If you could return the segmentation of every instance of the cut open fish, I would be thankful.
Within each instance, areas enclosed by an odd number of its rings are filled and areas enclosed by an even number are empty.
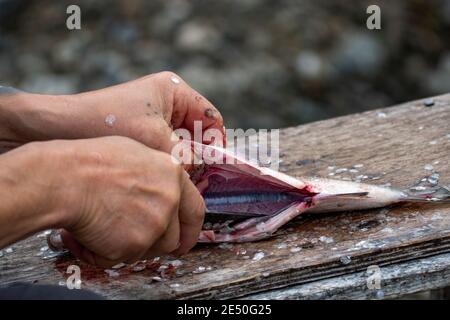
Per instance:
[[[190,176],[204,198],[207,209],[207,221],[208,215],[212,216],[220,211],[226,220],[224,225],[216,224],[216,228],[202,230],[198,242],[243,242],[259,240],[272,236],[280,227],[304,212],[324,212],[356,210],[382,207],[403,201],[427,202],[431,201],[450,203],[449,191],[443,188],[414,196],[398,190],[372,185],[353,182],[318,178],[295,178],[266,167],[260,167],[256,164],[238,157],[228,150],[217,147],[197,144],[194,152],[205,162]],[[208,161],[208,155],[215,160]],[[247,212],[248,218],[244,219]],[[236,220],[236,216],[241,218]]]

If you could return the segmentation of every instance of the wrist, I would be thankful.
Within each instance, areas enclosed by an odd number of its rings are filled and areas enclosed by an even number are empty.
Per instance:
[[[0,156],[0,196],[2,200],[0,204],[0,246],[16,241],[41,230],[52,228],[63,227],[67,220],[64,209],[57,206],[56,196],[59,192],[55,177],[53,169],[56,165],[48,151],[45,143],[30,143]]]
[[[76,214],[82,201],[76,201],[80,189],[75,187],[78,182],[73,177],[77,169],[77,165],[74,160],[79,156],[76,147],[78,141],[54,140],[53,141],[37,142],[30,143],[24,147],[35,150],[31,151],[39,161],[36,171],[40,172],[35,181],[37,188],[42,195],[41,201],[45,201],[45,211],[40,213],[46,215],[49,221],[52,221],[52,228],[67,228],[76,221]]]

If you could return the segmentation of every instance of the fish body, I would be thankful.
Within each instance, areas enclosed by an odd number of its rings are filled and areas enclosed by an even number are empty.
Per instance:
[[[213,212],[228,212],[231,221],[234,212],[241,217],[237,223],[227,224],[226,228],[218,228],[211,230],[202,230],[198,242],[243,242],[259,240],[270,237],[282,226],[304,212],[331,212],[377,208],[405,201],[426,202],[430,201],[449,202],[449,191],[445,189],[444,194],[437,199],[430,193],[414,196],[401,191],[389,188],[355,182],[318,178],[296,178],[266,167],[261,167],[256,164],[237,157],[227,150],[212,146],[201,146],[200,151],[208,150],[207,154],[214,154],[214,159],[227,159],[228,162],[204,164],[201,170],[191,177],[204,198],[207,209]],[[246,213],[253,214],[247,219],[242,219]]]

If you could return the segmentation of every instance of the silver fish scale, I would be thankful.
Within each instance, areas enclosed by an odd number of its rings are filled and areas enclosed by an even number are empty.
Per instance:
[[[266,202],[276,202],[274,203],[289,201],[293,201],[298,200],[302,196],[285,193],[275,192],[255,192],[251,193],[231,194],[205,194],[204,197],[205,203],[208,208],[218,206],[231,205],[251,203]]]

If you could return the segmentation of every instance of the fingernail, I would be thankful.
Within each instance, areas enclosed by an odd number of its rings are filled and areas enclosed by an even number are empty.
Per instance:
[[[59,230],[52,230],[52,231],[49,236],[48,234],[47,241],[48,245],[51,250],[56,252],[65,250],[64,249],[64,242],[63,242],[61,234]]]

